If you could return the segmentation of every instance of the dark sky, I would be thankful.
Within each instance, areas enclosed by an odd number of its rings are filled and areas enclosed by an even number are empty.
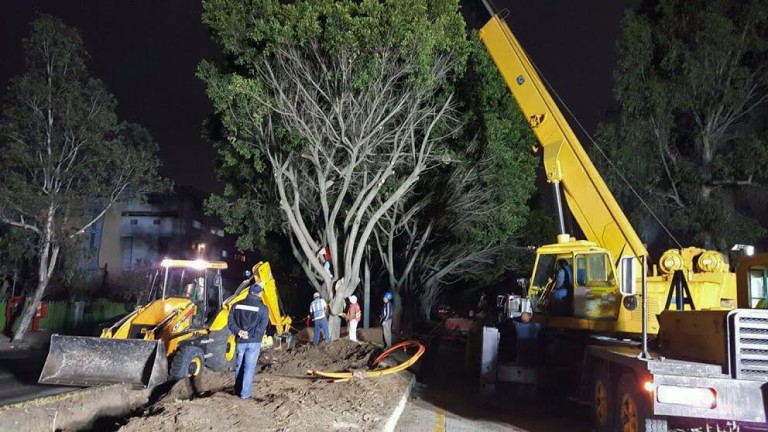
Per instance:
[[[0,0],[0,97],[5,94],[8,78],[23,71],[23,54],[20,41],[28,32],[28,22],[43,12],[60,18],[68,25],[80,29],[90,57],[88,64],[91,75],[104,81],[108,89],[119,101],[118,113],[122,119],[138,123],[148,129],[159,145],[164,174],[180,185],[192,185],[205,192],[217,190],[213,172],[213,150],[201,136],[202,122],[211,109],[202,84],[195,76],[196,67],[202,58],[215,58],[219,50],[200,21],[201,3],[189,0]]]
[[[159,144],[165,173],[179,185],[191,185],[205,192],[218,190],[212,170],[214,154],[208,142],[201,137],[201,123],[212,110],[202,84],[193,74],[200,59],[217,57],[219,51],[200,21],[201,7],[200,2],[189,0],[0,0],[0,97],[4,96],[8,78],[23,71],[21,40],[28,32],[28,22],[41,13],[50,14],[81,30],[86,48],[90,54],[89,68],[91,75],[103,80],[119,102],[119,115],[126,120],[139,123],[148,129]],[[616,60],[615,45],[620,32],[620,20],[625,9],[635,4],[638,0],[493,0],[496,9],[507,9],[510,26],[538,67],[591,133],[611,104],[612,73]],[[488,18],[479,0],[463,1],[471,27]]]

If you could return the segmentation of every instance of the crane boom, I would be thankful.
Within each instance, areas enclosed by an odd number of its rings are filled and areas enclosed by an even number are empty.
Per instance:
[[[570,210],[587,239],[600,245],[611,252],[615,260],[625,256],[648,256],[647,250],[610,191],[552,98],[525,52],[503,19],[496,14],[480,30],[480,37],[530,124],[543,150],[543,160],[547,181],[554,184],[557,192],[561,185]]]

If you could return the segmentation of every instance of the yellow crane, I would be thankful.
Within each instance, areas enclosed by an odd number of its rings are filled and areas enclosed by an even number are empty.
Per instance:
[[[556,243],[539,247],[527,297],[507,304],[531,305],[534,312],[533,322],[514,323],[511,330],[518,342],[514,358],[499,358],[498,344],[505,339],[495,327],[482,329],[481,382],[488,386],[500,381],[542,385],[548,381],[592,403],[595,429],[600,432],[666,431],[670,422],[694,420],[734,432],[743,424],[767,422],[765,387],[768,381],[768,311],[752,309],[767,297],[768,255],[745,258],[736,273],[731,272],[722,252],[690,247],[667,250],[656,265],[646,266],[648,252],[559,109],[524,50],[503,19],[483,0],[492,17],[480,30],[480,37],[537,137],[548,182],[552,184],[558,208],[560,234]],[[555,311],[553,293],[558,267],[571,269],[560,274],[569,280],[568,312]],[[578,241],[566,232],[563,215],[563,197],[586,239]],[[648,335],[657,335],[653,351],[647,347]]]

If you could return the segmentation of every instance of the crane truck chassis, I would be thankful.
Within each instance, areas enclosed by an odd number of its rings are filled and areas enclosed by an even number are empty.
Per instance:
[[[483,0],[492,17],[481,29],[479,35],[539,141],[548,183],[553,185],[560,230],[558,243],[539,247],[532,279],[524,296],[502,298],[506,320],[493,327],[481,327],[470,340],[470,352],[478,352],[481,384],[488,391],[501,382],[534,385],[564,390],[591,404],[596,432],[667,431],[670,424],[706,426],[707,430],[738,431],[742,426],[768,430],[768,310],[755,309],[768,300],[766,272],[768,255],[743,258],[735,275],[721,253],[692,247],[665,251],[657,265],[647,268],[648,252],[594,166],[549,93],[534,66],[502,18]],[[556,263],[562,261],[571,266],[569,312],[553,311]],[[563,196],[587,240],[574,240],[565,230]],[[533,319],[523,323],[522,312],[533,312]]]
[[[640,340],[618,336],[611,337],[549,327],[546,322],[520,322],[519,316],[529,310],[526,299],[511,296],[504,301],[506,322],[494,327],[481,327],[480,383],[485,391],[493,391],[498,383],[538,386],[570,391],[571,395],[592,405],[594,427],[598,432],[634,430],[665,431],[672,425],[679,427],[697,427],[708,425],[719,431],[739,431],[743,426],[753,430],[768,430],[768,309],[737,309],[726,311],[664,310],[659,317],[661,328],[654,349],[649,349],[646,337]],[[748,280],[750,273],[764,274],[768,268],[768,254],[743,259],[736,273]],[[678,347],[692,347],[689,356]],[[627,423],[644,426],[638,428],[626,427]],[[514,347],[505,352],[501,344]]]

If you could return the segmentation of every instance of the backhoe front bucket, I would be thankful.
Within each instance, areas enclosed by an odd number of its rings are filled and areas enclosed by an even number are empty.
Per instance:
[[[77,386],[91,386],[105,384],[127,383],[135,386],[152,387],[168,380],[168,367],[163,340],[154,341],[131,339],[112,339],[93,337],[65,336],[54,334],[51,338],[50,349],[38,383]]]

